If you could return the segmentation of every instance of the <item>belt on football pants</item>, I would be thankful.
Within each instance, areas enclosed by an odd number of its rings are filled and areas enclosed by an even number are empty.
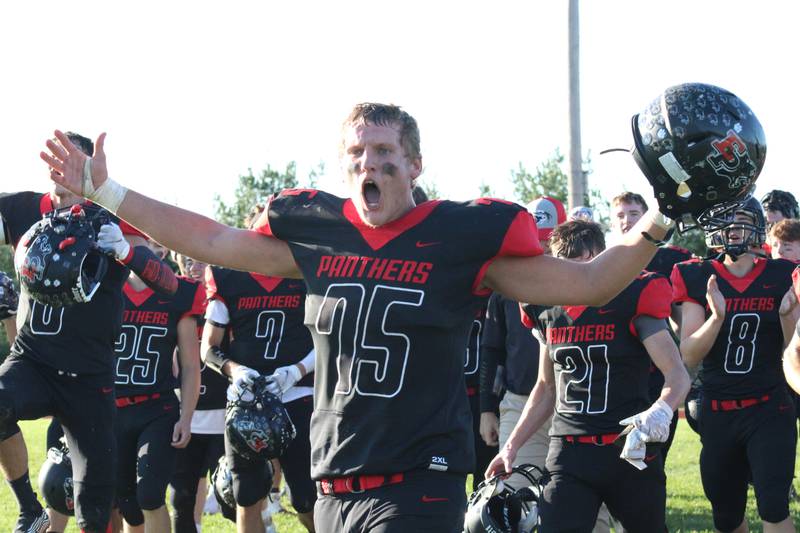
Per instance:
[[[729,411],[747,408],[757,404],[766,402],[770,399],[770,395],[764,395],[758,398],[739,399],[727,400],[711,400],[711,407],[712,411]]]
[[[572,435],[564,436],[562,439],[569,443],[589,444],[600,445],[606,445],[614,443],[619,436],[619,433],[611,433],[613,434],[590,435]]]
[[[156,399],[160,398],[160,393],[155,393],[148,395],[140,395],[120,397],[116,398],[115,402],[117,407],[125,407],[142,403],[149,400]]]
[[[401,483],[404,479],[404,473],[397,473],[389,475],[368,475],[352,476],[337,478],[326,478],[322,479],[317,483],[319,491],[324,495],[331,495],[355,493],[360,493],[368,490],[390,485]]]

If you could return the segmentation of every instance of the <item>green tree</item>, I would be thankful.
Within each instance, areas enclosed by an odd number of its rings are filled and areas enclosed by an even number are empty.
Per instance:
[[[489,184],[484,181],[483,180],[479,186],[479,197],[483,198],[492,197],[496,196],[492,188]]]
[[[236,227],[242,227],[245,217],[254,205],[265,202],[271,195],[284,189],[293,188],[300,186],[296,171],[296,162],[289,162],[283,172],[273,168],[269,165],[256,176],[250,168],[247,174],[239,176],[233,202],[229,205],[224,202],[218,193],[214,197],[216,218],[221,222]],[[324,163],[319,163],[317,167],[311,170],[303,186],[314,188],[317,179],[324,171]]]
[[[441,198],[441,194],[436,186],[435,182],[429,182],[425,180],[418,180],[417,185],[422,188],[425,192],[429,200],[435,200]]]

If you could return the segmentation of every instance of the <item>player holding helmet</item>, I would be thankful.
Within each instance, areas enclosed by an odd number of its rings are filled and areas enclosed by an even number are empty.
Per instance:
[[[254,231],[238,230],[148,198],[109,180],[104,156],[90,159],[78,152],[60,131],[42,158],[63,173],[52,178],[76,192],[90,196],[132,220],[169,247],[214,264],[286,278],[303,278],[308,288],[306,322],[314,337],[317,359],[312,427],[312,477],[319,482],[315,518],[316,531],[346,531],[379,527],[382,532],[428,530],[446,532],[461,530],[466,503],[465,478],[473,463],[471,423],[463,376],[464,351],[474,314],[493,289],[515,300],[547,304],[602,305],[631,282],[656,252],[650,241],[662,241],[672,223],[659,213],[646,217],[624,242],[587,263],[570,262],[542,255],[531,214],[513,203],[488,199],[467,202],[431,201],[414,208],[412,189],[423,168],[416,120],[395,105],[362,104],[355,107],[343,125],[340,151],[350,197],[345,199],[315,190],[287,190],[272,201]],[[692,206],[664,204],[661,208],[677,217],[714,202],[702,195]],[[710,167],[689,167],[691,185],[711,178]],[[655,184],[659,174],[655,171],[646,174]],[[749,186],[758,174],[754,171],[744,185]],[[725,196],[743,193],[730,187]]]
[[[115,465],[112,423],[115,409],[113,394],[112,356],[115,337],[120,325],[122,306],[122,287],[130,269],[139,272],[150,284],[166,292],[173,292],[177,283],[174,275],[153,256],[139,232],[121,222],[122,232],[111,235],[113,224],[102,224],[101,207],[86,202],[70,212],[92,226],[91,234],[100,235],[96,244],[117,258],[108,262],[107,270],[90,302],[60,307],[44,305],[35,300],[23,284],[19,313],[20,329],[9,356],[0,368],[0,463],[20,506],[20,514],[15,531],[31,532],[44,530],[49,522],[29,484],[27,451],[16,421],[55,415],[64,427],[76,474],[74,479],[76,520],[80,529],[93,532],[106,531],[112,501]],[[56,184],[51,193],[22,192],[0,196],[4,242],[18,248],[17,257],[25,256],[25,243],[18,243],[29,228],[46,214],[58,209],[63,216],[82,200]],[[68,134],[87,157],[93,153],[92,141],[76,134]],[[68,246],[59,251],[68,257]],[[75,274],[64,268],[64,274]],[[51,178],[58,172],[51,169]]]

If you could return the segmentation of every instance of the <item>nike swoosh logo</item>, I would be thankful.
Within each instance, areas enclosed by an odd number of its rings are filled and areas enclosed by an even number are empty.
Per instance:
[[[421,248],[437,245],[441,244],[441,241],[428,242],[418,241],[416,243],[416,247]]]
[[[107,394],[113,391],[113,388],[111,387],[102,387],[101,391],[103,392],[101,393]]]
[[[658,456],[656,455],[651,455],[649,456],[645,456],[645,462],[649,462],[653,460]]]
[[[764,289],[768,289],[776,287],[776,284],[764,284],[763,287]]]
[[[430,497],[426,495],[423,495],[421,499],[422,503],[441,502],[446,502],[450,500],[448,498],[440,497]]]
[[[598,309],[598,314],[606,314],[610,313],[614,311],[614,309]]]

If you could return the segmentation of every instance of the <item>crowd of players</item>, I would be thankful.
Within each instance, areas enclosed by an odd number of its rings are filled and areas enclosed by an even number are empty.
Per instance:
[[[711,86],[688,84],[672,88],[634,120],[635,156],[658,195],[659,210],[650,210],[641,195],[626,192],[613,200],[613,218],[621,243],[606,250],[603,229],[582,209],[568,222],[560,202],[544,196],[528,209],[501,200],[427,201],[412,194],[422,167],[416,121],[395,105],[358,105],[344,123],[341,152],[352,197],[344,200],[317,190],[284,190],[241,231],[145,197],[108,179],[102,134],[94,145],[82,136],[57,132],[42,154],[55,186],[50,194],[20,193],[0,197],[4,240],[17,249],[16,265],[23,287],[16,339],[0,371],[0,463],[21,508],[16,532],[63,531],[65,517],[41,508],[27,476],[27,451],[16,421],[53,415],[53,448],[60,425],[71,459],[75,517],[82,531],[106,531],[115,507],[128,531],[197,531],[205,476],[214,467],[229,481],[220,502],[239,531],[260,532],[273,527],[263,509],[273,484],[273,469],[264,460],[243,456],[225,429],[225,406],[250,393],[262,375],[292,418],[297,435],[278,462],[300,522],[310,531],[517,531],[535,499],[540,531],[607,531],[614,520],[633,533],[664,530],[666,493],[664,462],[690,382],[686,367],[702,366],[701,474],[718,531],[748,531],[743,512],[748,482],[754,486],[765,531],[795,531],[787,512],[796,445],[795,411],[780,359],[800,312],[792,285],[793,261],[767,258],[766,225],[780,213],[797,218],[782,202],[791,195],[777,191],[765,198],[768,215],[747,195],[763,164],[765,145],[757,119],[736,96]],[[111,258],[87,299],[81,286],[77,305],[63,305],[26,293],[74,242],[54,252],[27,230],[54,209],[92,228],[99,248]],[[708,105],[720,116],[686,118],[684,125],[709,129],[691,150],[654,142],[646,130],[664,125],[664,116]],[[663,242],[674,223],[700,218],[714,257],[700,260]],[[769,247],[774,255],[796,261],[798,228],[788,219],[770,227]],[[682,191],[668,189],[649,161],[657,156],[668,173],[693,169],[674,183],[702,184],[705,191],[680,209]],[[157,245],[144,234],[176,251],[184,276],[175,277]],[[690,166],[698,144],[707,148],[708,167]],[[541,492],[521,493],[534,469],[536,465]],[[173,485],[173,524],[164,504],[169,483]],[[467,512],[466,474],[473,473],[473,495]],[[658,106],[673,96],[681,106]]]

